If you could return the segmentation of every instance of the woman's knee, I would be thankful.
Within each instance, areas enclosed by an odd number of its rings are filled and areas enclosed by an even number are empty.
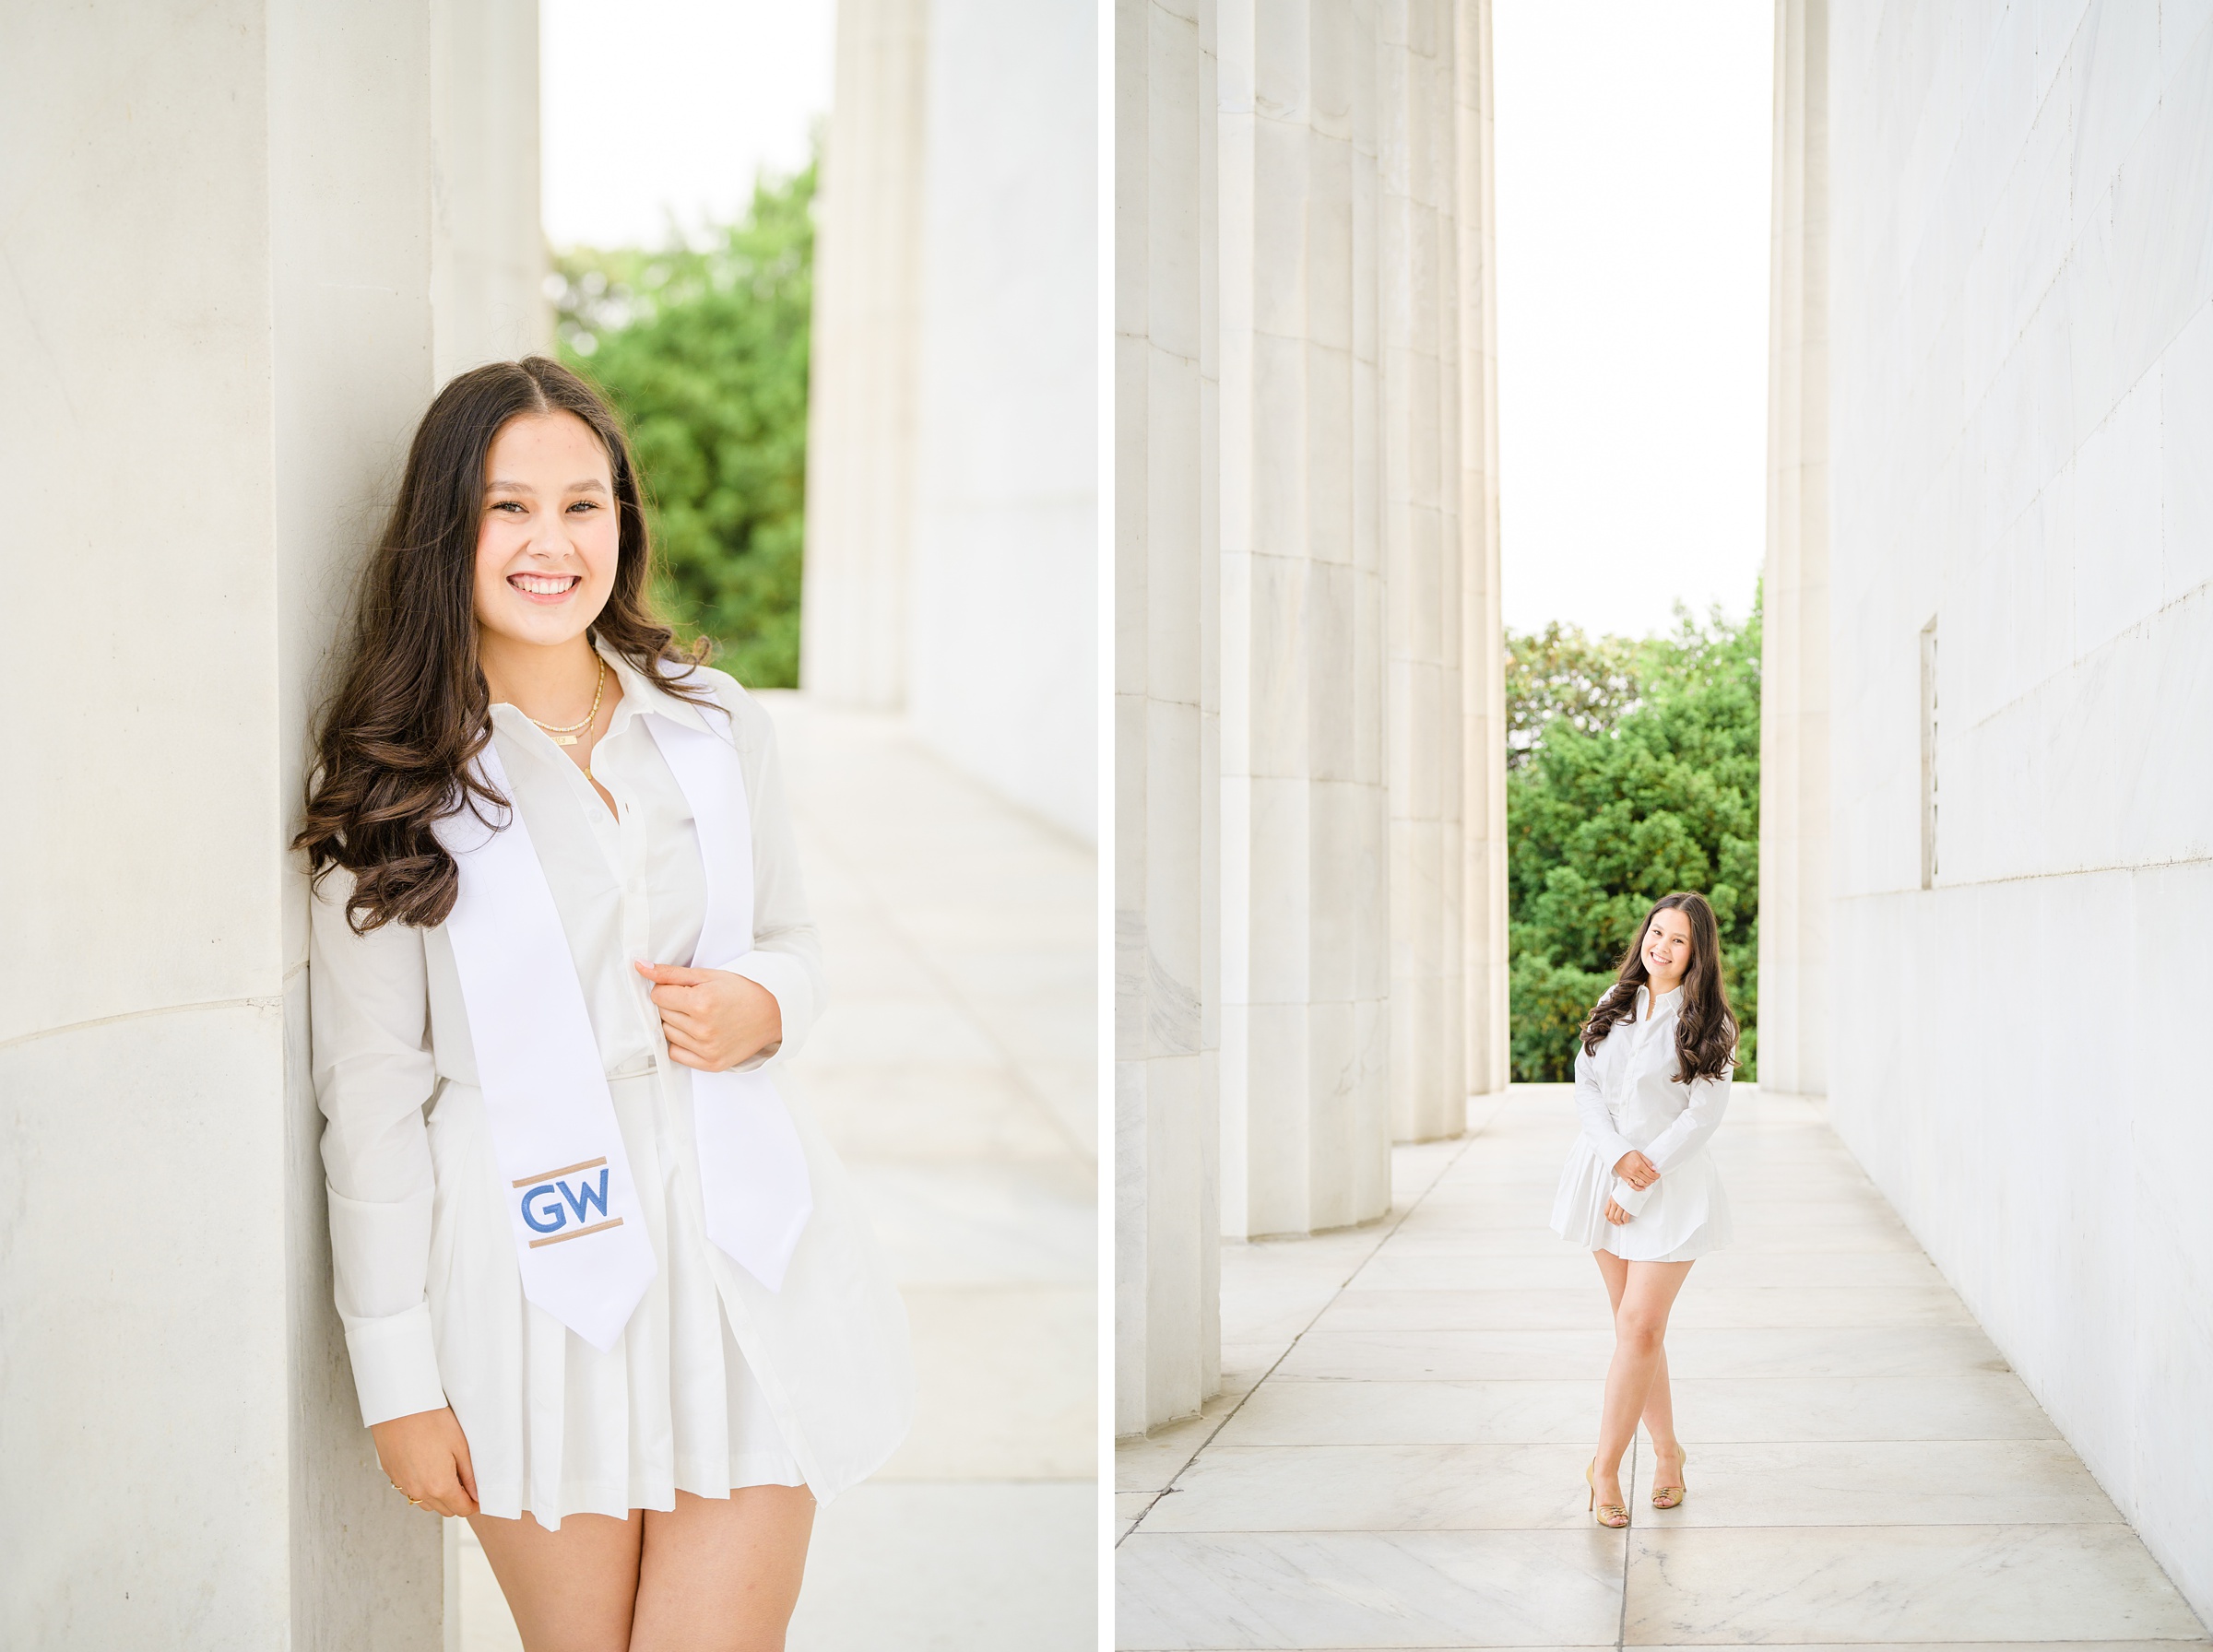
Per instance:
[[[1623,1308],[1615,1316],[1616,1340],[1624,1348],[1641,1353],[1653,1353],[1659,1351],[1663,1342],[1666,1325],[1665,1316],[1629,1305]]]

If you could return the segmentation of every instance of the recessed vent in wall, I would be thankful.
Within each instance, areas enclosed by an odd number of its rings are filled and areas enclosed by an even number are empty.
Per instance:
[[[1939,697],[1937,619],[1933,616],[1921,631],[1921,715],[1920,719],[1921,780],[1921,888],[1931,889],[1938,870],[1939,778],[1938,764]]]

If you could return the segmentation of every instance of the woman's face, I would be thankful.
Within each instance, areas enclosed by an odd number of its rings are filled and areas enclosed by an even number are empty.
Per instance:
[[[555,647],[575,639],[598,618],[611,590],[619,559],[619,524],[609,455],[591,428],[571,412],[515,418],[499,431],[489,450],[474,579],[475,613],[483,630],[513,643]]]
[[[1642,942],[1642,959],[1649,974],[1663,982],[1677,980],[1686,972],[1691,956],[1690,928],[1686,916],[1677,909],[1664,909],[1655,914],[1648,925]]]

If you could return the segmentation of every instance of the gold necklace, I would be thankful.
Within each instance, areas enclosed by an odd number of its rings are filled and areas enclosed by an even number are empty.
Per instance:
[[[598,671],[596,680],[595,695],[589,711],[585,718],[567,726],[552,726],[533,718],[528,719],[548,735],[557,746],[570,747],[578,743],[579,735],[595,722],[602,699],[607,672],[604,659],[598,659]]]

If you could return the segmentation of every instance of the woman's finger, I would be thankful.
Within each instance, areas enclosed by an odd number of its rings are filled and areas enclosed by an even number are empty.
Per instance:
[[[709,972],[680,966],[649,964],[640,961],[635,965],[641,974],[653,981],[658,985],[695,985],[707,979]]]
[[[697,1053],[706,1053],[713,1041],[705,1030],[695,1025],[677,1025],[665,1021],[663,1024],[664,1037],[673,1045],[692,1050]]]
[[[708,1031],[706,1018],[686,1010],[675,1009],[662,1009],[661,1019],[665,1029],[673,1028],[693,1037],[705,1036]]]

